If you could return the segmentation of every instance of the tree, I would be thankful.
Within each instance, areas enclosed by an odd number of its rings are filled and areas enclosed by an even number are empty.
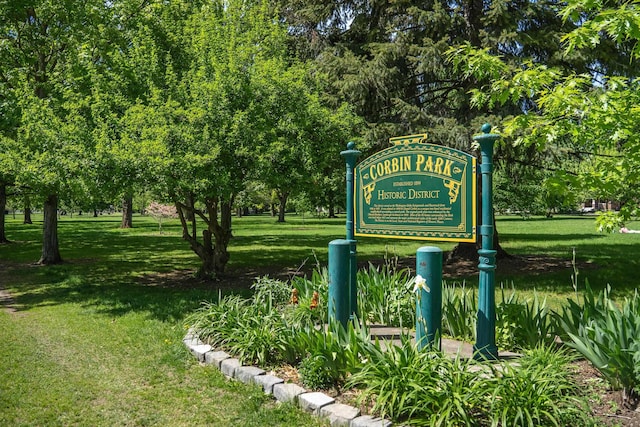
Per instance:
[[[356,134],[360,122],[347,105],[343,104],[334,110],[324,103],[318,94],[325,83],[326,76],[319,74],[310,75],[307,65],[300,64],[296,66],[289,66],[285,72],[271,75],[260,84],[271,93],[260,103],[265,112],[259,117],[267,117],[268,122],[261,124],[265,132],[266,140],[260,151],[258,174],[261,181],[274,190],[279,203],[278,222],[284,222],[286,203],[290,196],[304,192],[315,195],[319,198],[326,196],[327,203],[333,207],[332,192],[344,190],[344,180],[341,175],[333,172],[344,168],[340,154],[349,138]],[[334,187],[336,175],[343,187],[338,190]],[[283,63],[279,68],[286,68]]]
[[[149,215],[153,217],[158,223],[159,227],[159,233],[162,234],[162,223],[164,219],[173,218],[177,218],[178,216],[174,205],[169,205],[161,204],[157,202],[153,202],[147,206],[146,211]]]
[[[576,0],[568,3],[560,12],[564,20],[573,23],[577,27],[564,38],[566,55],[580,54],[590,59],[592,66],[588,73],[573,73],[561,68],[531,63],[524,67],[514,67],[502,58],[488,51],[464,47],[454,53],[459,65],[484,83],[483,87],[473,91],[474,105],[494,107],[506,102],[518,102],[524,99],[530,100],[529,107],[505,123],[504,134],[513,139],[515,144],[547,152],[564,152],[566,156],[574,159],[575,169],[570,171],[556,170],[556,182],[577,185],[581,190],[594,192],[603,198],[618,200],[622,203],[621,218],[627,219],[636,212],[640,197],[640,140],[639,133],[640,113],[638,109],[640,83],[636,61],[640,50],[640,9],[637,2],[602,4]],[[603,220],[615,223],[620,219],[608,214]],[[611,53],[611,46],[617,48],[615,53]]]
[[[39,264],[52,264],[61,262],[57,232],[57,211],[60,194],[74,190],[74,181],[82,171],[83,161],[88,158],[84,148],[86,129],[84,118],[85,106],[81,100],[82,72],[78,59],[81,55],[91,53],[95,33],[94,28],[99,28],[100,11],[104,10],[105,3],[97,1],[73,2],[63,2],[47,0],[39,0],[30,2],[0,2],[0,57],[4,66],[0,78],[3,83],[3,96],[10,92],[13,123],[11,127],[2,127],[3,137],[16,140],[23,167],[15,178],[16,184],[31,191],[44,201],[44,216],[42,253]]]
[[[155,38],[151,46],[165,65],[163,75],[158,74],[149,87],[149,96],[128,108],[121,122],[123,141],[130,146],[153,176],[151,184],[156,194],[173,201],[177,209],[184,238],[202,261],[199,277],[215,277],[223,273],[229,259],[228,246],[232,235],[231,222],[235,199],[254,175],[259,153],[274,132],[274,114],[263,107],[280,95],[271,88],[280,75],[287,72],[285,29],[273,16],[266,1],[247,2],[246,1],[208,2],[202,5],[174,2],[172,15],[163,9],[155,10]],[[167,47],[160,41],[171,41]]]
[[[456,68],[449,59],[447,53],[451,46],[463,43],[500,54],[512,64],[522,64],[528,61],[554,63],[582,69],[587,65],[580,57],[566,57],[559,54],[558,41],[574,24],[563,22],[556,14],[558,4],[554,1],[506,0],[487,2],[476,1],[360,2],[353,1],[337,2],[284,1],[283,13],[296,39],[295,46],[302,54],[315,59],[320,69],[327,73],[334,83],[330,90],[336,101],[348,101],[368,124],[364,140],[372,143],[364,153],[386,146],[389,137],[414,133],[428,133],[430,141],[466,151],[472,150],[472,137],[485,121],[499,128],[502,117],[517,113],[525,100],[504,103],[498,108],[471,108],[472,99],[468,92],[477,86],[478,77]],[[475,247],[467,250],[473,257],[477,256]]]

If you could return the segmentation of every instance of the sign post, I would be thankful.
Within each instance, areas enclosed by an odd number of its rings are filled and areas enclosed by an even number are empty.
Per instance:
[[[349,315],[351,319],[358,317],[357,296],[357,257],[356,242],[354,232],[354,174],[355,164],[361,152],[355,149],[355,143],[350,141],[347,145],[347,150],[340,153],[345,159],[346,163],[346,235],[346,240],[350,242],[349,271]]]
[[[493,236],[494,232],[493,217],[493,193],[492,189],[493,151],[495,141],[499,138],[499,135],[490,133],[492,127],[488,124],[483,124],[482,129],[483,134],[473,138],[480,143],[481,155],[482,195],[482,224],[480,230],[482,242],[482,248],[478,251],[479,257],[479,305],[477,323],[476,343],[474,347],[474,358],[495,360],[499,357],[495,340],[495,262],[496,252],[493,248]]]

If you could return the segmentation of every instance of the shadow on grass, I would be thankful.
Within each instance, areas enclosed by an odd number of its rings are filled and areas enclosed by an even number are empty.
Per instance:
[[[185,288],[142,285],[136,278],[110,278],[110,272],[114,270],[107,264],[100,265],[86,261],[82,265],[70,263],[54,266],[11,266],[9,271],[14,277],[13,284],[8,288],[13,292],[14,308],[19,312],[27,312],[36,308],[66,304],[77,304],[87,309],[112,317],[119,317],[131,312],[146,312],[150,318],[171,322],[180,321],[187,314],[199,307],[202,301],[217,299],[219,290],[208,284],[201,284],[196,287]]]
[[[163,225],[166,234],[159,235],[157,223],[149,219],[139,218],[131,230],[119,230],[119,218],[86,218],[61,221],[59,229],[62,257],[69,262],[59,266],[37,267],[28,265],[40,258],[41,230],[39,225],[9,224],[10,238],[17,243],[0,246],[0,267],[10,268],[0,274],[0,281],[13,293],[17,308],[26,311],[39,307],[68,303],[81,304],[84,308],[116,317],[132,312],[147,312],[149,316],[164,321],[177,321],[199,306],[202,300],[216,300],[219,288],[214,284],[195,284],[187,278],[199,266],[199,260],[182,239],[179,226],[173,222]],[[640,240],[630,236],[594,234],[592,219],[571,217],[548,220],[509,218],[500,220],[501,241],[512,246],[506,250],[515,254],[544,254],[570,261],[575,246],[579,262],[589,262],[595,267],[582,269],[578,277],[582,288],[587,277],[593,288],[600,289],[611,283],[616,296],[630,295],[640,283]],[[328,242],[344,236],[344,223],[340,220],[309,220],[279,224],[271,217],[244,217],[234,223],[234,237],[229,248],[231,255],[229,269],[238,271],[265,268],[297,268],[307,259],[307,268],[316,264],[315,256],[325,266]],[[496,272],[496,287],[503,283],[510,288],[512,281],[516,288],[563,293],[572,292],[571,268],[533,274],[512,272],[504,273],[499,266]],[[359,261],[382,257],[389,243],[364,237],[359,244]],[[178,271],[183,273],[185,287],[178,281],[172,286],[163,286],[155,278]],[[391,245],[411,254],[425,242],[393,241]],[[476,275],[466,277],[471,285],[478,283]]]

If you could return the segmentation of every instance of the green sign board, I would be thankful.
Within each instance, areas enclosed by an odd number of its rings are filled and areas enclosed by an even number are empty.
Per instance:
[[[476,238],[476,160],[474,156],[442,146],[425,143],[426,135],[413,135],[390,139],[394,145],[371,156],[355,167],[355,235],[410,239],[467,242],[474,242]]]

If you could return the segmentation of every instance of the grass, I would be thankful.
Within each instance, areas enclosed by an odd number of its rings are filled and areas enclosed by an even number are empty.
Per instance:
[[[228,381],[215,369],[198,365],[182,346],[183,319],[205,300],[217,299],[218,290],[211,286],[168,287],[155,285],[154,275],[181,270],[194,271],[198,266],[197,257],[189,250],[176,221],[165,221],[161,236],[154,220],[135,216],[133,230],[119,230],[119,216],[61,218],[59,230],[62,257],[68,262],[59,266],[41,267],[30,265],[40,257],[41,218],[35,215],[33,225],[25,225],[7,216],[7,235],[14,243],[0,246],[0,285],[13,295],[17,313],[0,312],[0,425],[257,425],[290,425],[313,426],[321,423],[293,408],[276,405],[254,388]],[[589,261],[598,267],[580,271],[580,287],[587,276],[595,290],[611,284],[614,298],[631,294],[639,284],[640,235],[603,234],[596,232],[592,217],[560,217],[551,219],[500,217],[497,225],[503,247],[512,254],[546,255],[570,259],[574,247],[579,261]],[[329,240],[344,237],[344,220],[312,219],[291,215],[283,225],[266,216],[251,216],[235,219],[229,270],[264,266],[298,267],[307,258],[311,264],[316,256],[324,264]],[[559,302],[572,295],[571,269],[534,275],[501,274],[498,268],[497,280],[528,292],[535,290]],[[430,242],[361,238],[358,245],[359,259],[380,259],[388,252],[402,257],[414,255],[417,248]],[[474,285],[476,277],[458,278]],[[435,244],[448,251],[454,244]],[[632,222],[628,228],[640,228]]]

